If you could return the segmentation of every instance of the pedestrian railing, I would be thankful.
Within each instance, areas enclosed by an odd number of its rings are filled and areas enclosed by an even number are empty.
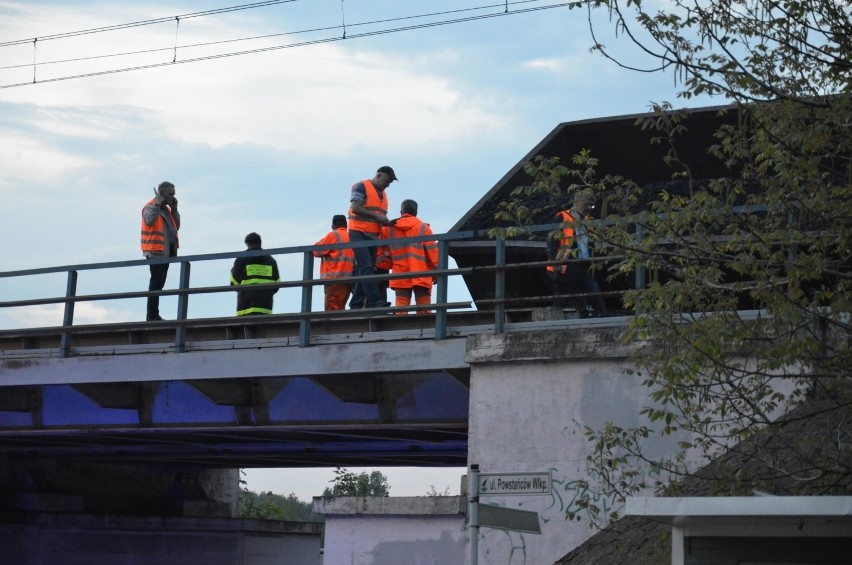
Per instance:
[[[500,238],[490,239],[484,230],[470,230],[404,238],[387,239],[318,246],[301,246],[181,256],[177,257],[83,264],[0,272],[0,279],[46,276],[60,274],[65,275],[65,293],[59,296],[0,301],[0,309],[63,304],[60,348],[62,357],[70,354],[73,334],[83,330],[108,329],[110,324],[74,325],[75,305],[84,302],[104,302],[154,296],[177,296],[177,309],[175,319],[145,323],[146,327],[175,327],[175,352],[186,351],[186,329],[210,322],[208,318],[189,318],[189,298],[195,295],[236,292],[247,288],[235,286],[192,286],[191,265],[212,261],[264,255],[279,256],[301,255],[302,278],[274,283],[252,285],[251,290],[279,288],[299,288],[301,295],[299,311],[272,314],[275,320],[297,320],[299,324],[299,346],[311,345],[311,321],[329,318],[382,315],[427,309],[434,312],[434,337],[439,340],[446,338],[448,311],[472,311],[471,301],[448,301],[448,280],[452,277],[479,276],[494,277],[494,297],[476,300],[480,307],[493,308],[495,333],[505,331],[506,308],[547,304],[553,301],[553,294],[507,299],[505,281],[507,271],[518,269],[545,269],[549,263],[541,246],[541,261],[506,264],[506,239]],[[333,283],[355,284],[362,281],[384,281],[411,277],[411,273],[395,273],[332,279],[315,278],[315,251],[342,247],[356,248],[410,243],[436,240],[439,252],[438,268],[421,273],[435,277],[437,284],[433,303],[426,306],[391,307],[325,312],[312,310],[314,288]],[[126,268],[145,266],[159,263],[179,264],[177,288],[154,291],[135,290],[113,293],[78,294],[78,280],[82,273],[96,273]],[[494,246],[494,259],[490,265],[449,268],[450,247],[454,242],[490,241]],[[525,227],[527,232],[543,236],[559,227],[555,224]],[[39,328],[0,330],[0,335],[39,332]],[[645,284],[637,272],[636,285]]]

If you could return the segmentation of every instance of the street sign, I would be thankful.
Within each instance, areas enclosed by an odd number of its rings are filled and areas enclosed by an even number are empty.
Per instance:
[[[540,534],[539,515],[535,512],[507,508],[479,503],[481,495],[513,495],[518,494],[539,495],[551,493],[551,473],[521,473],[485,474],[479,473],[479,464],[471,464],[469,470],[468,525],[470,532],[468,545],[470,553],[469,565],[478,565],[478,544],[480,527],[487,527]]]
[[[484,527],[538,534],[541,534],[538,512],[499,507],[480,503],[479,506],[479,525]]]
[[[551,472],[538,472],[536,473],[505,473],[497,474],[479,473],[479,496],[496,495],[538,495],[551,493]]]

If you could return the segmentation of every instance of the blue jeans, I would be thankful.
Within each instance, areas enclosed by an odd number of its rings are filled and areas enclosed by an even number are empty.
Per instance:
[[[380,295],[377,283],[374,281],[369,282],[359,282],[355,284],[349,305],[349,309],[358,309],[366,307],[378,307],[385,306],[386,302]],[[374,275],[377,250],[377,246],[353,248],[355,259],[354,276]],[[373,241],[378,239],[362,232],[349,230],[350,242],[363,241]]]

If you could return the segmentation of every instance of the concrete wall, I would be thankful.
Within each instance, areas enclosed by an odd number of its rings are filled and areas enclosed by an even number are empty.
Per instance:
[[[28,523],[0,523],[0,563],[38,565],[197,565],[320,565],[322,525],[314,523],[273,522],[269,521],[178,518],[144,518],[119,516],[42,515]]]
[[[456,496],[446,497],[314,498],[314,511],[326,515],[325,530],[324,565],[451,565],[463,563],[466,546],[466,533],[463,513],[465,498]]]
[[[552,472],[552,491],[551,495],[482,496],[481,502],[539,513],[542,535],[480,528],[479,564],[534,565],[553,563],[594,533],[585,523],[569,522],[565,517],[581,487],[579,481],[587,479],[586,460],[589,450],[584,434],[584,426],[599,426],[608,419],[622,425],[636,425],[640,406],[649,404],[639,378],[628,373],[627,356],[633,349],[620,344],[617,329],[554,330],[550,331],[475,336],[469,339],[467,359],[471,364],[470,423],[469,430],[469,464],[478,464],[482,473]],[[660,452],[669,452],[676,439],[656,446]]]
[[[182,470],[159,466],[103,463],[72,460],[26,460],[23,464],[0,457],[0,512],[70,512],[82,514],[120,514],[222,518],[233,518],[237,516],[239,496],[239,469],[204,469]]]
[[[478,563],[500,565],[545,565],[556,561],[595,533],[585,522],[567,521],[565,512],[577,509],[575,500],[588,477],[585,458],[591,453],[584,432],[586,427],[599,427],[608,420],[625,427],[639,424],[639,409],[649,403],[646,393],[627,358],[644,344],[622,344],[619,328],[577,327],[502,334],[481,334],[468,339],[466,360],[471,366],[468,464],[478,464],[482,473],[551,472],[552,492],[547,495],[480,496],[479,502],[538,513],[541,535],[480,527]],[[413,499],[384,498],[372,499],[344,498],[314,500],[314,510],[326,516],[325,563],[355,565],[455,564],[470,563],[466,529],[462,516],[426,506],[429,497]],[[670,453],[680,437],[671,437],[652,446],[651,456]],[[466,500],[460,500],[456,513],[465,512]]]

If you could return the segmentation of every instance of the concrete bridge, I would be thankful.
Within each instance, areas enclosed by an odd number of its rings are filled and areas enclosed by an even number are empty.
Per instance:
[[[551,471],[556,489],[545,497],[508,497],[498,503],[540,512],[545,536],[482,529],[480,545],[500,563],[538,563],[556,560],[591,533],[583,526],[565,521],[574,486],[586,478],[583,428],[620,414],[635,413],[642,394],[637,382],[623,373],[629,349],[617,339],[624,319],[589,320],[511,321],[497,334],[483,312],[449,316],[446,339],[434,340],[433,316],[354,316],[308,348],[292,344],[293,322],[225,319],[187,332],[187,350],[176,354],[168,321],[152,327],[118,327],[90,333],[91,345],[77,347],[72,358],[10,348],[11,332],[4,332],[0,447],[9,509],[44,516],[80,515],[138,513],[163,517],[207,518],[232,516],[237,467],[268,467],[388,465],[425,466],[479,464],[483,472]],[[231,332],[231,339],[207,339],[220,332]]]
[[[185,315],[187,297],[214,289],[193,287],[183,276],[177,290],[160,292],[178,295],[178,318],[171,321],[73,325],[73,306],[80,301],[143,298],[147,292],[79,296],[71,281],[65,296],[8,301],[0,306],[20,307],[52,301],[65,304],[65,325],[0,330],[0,477],[2,481],[6,539],[23,540],[30,523],[51,518],[55,539],[65,539],[77,517],[132,516],[175,520],[224,519],[236,515],[237,468],[340,466],[464,466],[477,462],[483,472],[551,471],[557,490],[545,497],[524,497],[525,508],[539,508],[547,535],[535,536],[483,530],[481,547],[507,556],[511,563],[540,563],[559,558],[589,534],[563,518],[571,499],[570,485],[585,477],[583,428],[640,401],[638,385],[623,373],[629,349],[617,340],[626,318],[578,319],[540,305],[551,297],[511,302],[501,295],[502,278],[511,266],[500,265],[500,243],[491,243],[499,259],[479,271],[469,267],[437,270],[439,278],[467,276],[489,277],[495,291],[491,309],[472,309],[467,302],[449,302],[440,290],[430,315],[392,316],[393,308],[334,313],[302,311],[258,317],[192,318]],[[72,282],[80,272],[148,263],[59,267]],[[300,286],[306,294],[317,284],[307,264],[304,279],[279,284]],[[14,557],[31,560],[43,550],[31,546]],[[198,529],[176,546],[199,544]],[[209,257],[184,257],[173,260],[187,266]],[[251,536],[242,531],[231,534],[243,542]],[[151,525],[126,527],[137,534]],[[99,537],[116,533],[103,525]],[[218,523],[209,529],[233,528]]]
[[[109,563],[108,550],[82,552],[73,531],[85,522],[93,533],[94,547],[120,532],[130,554],[152,556],[149,563],[261,563],[257,537],[292,535],[285,552],[297,563],[318,563],[313,544],[299,550],[294,539],[311,533],[297,530],[260,533],[265,526],[185,521],[234,516],[238,467],[478,465],[482,473],[551,472],[553,490],[547,495],[492,498],[491,503],[538,512],[543,535],[482,529],[479,547],[485,563],[538,565],[555,561],[590,535],[587,526],[564,519],[586,478],[584,430],[610,420],[627,427],[647,400],[628,359],[641,344],[621,342],[620,335],[631,313],[618,311],[620,292],[644,286],[644,272],[606,284],[608,307],[622,316],[583,320],[548,308],[552,298],[544,270],[544,238],[516,242],[486,237],[485,230],[493,225],[493,205],[526,180],[522,164],[538,154],[568,158],[585,146],[608,162],[635,167],[628,172],[645,183],[668,178],[646,136],[633,127],[636,116],[561,124],[514,167],[446,234],[436,234],[440,253],[433,313],[425,316],[390,316],[394,309],[337,313],[312,312],[316,281],[311,246],[263,250],[263,254],[302,256],[302,277],[275,285],[300,293],[299,305],[284,313],[249,319],[189,316],[189,298],[235,291],[231,288],[191,283],[191,265],[254,253],[224,253],[173,258],[176,286],[156,294],[178,300],[173,321],[146,323],[126,321],[94,325],[74,324],[75,306],[87,301],[143,300],[147,291],[78,294],[78,279],[109,270],[147,271],[147,260],[78,265],[0,273],[0,281],[64,276],[64,295],[5,297],[0,309],[60,305],[64,315],[57,326],[0,330],[0,511],[6,518],[0,530],[0,556],[16,562],[45,562],[60,554],[66,563]],[[719,120],[713,108],[692,117],[689,147],[700,148]],[[175,532],[172,551],[152,552],[145,535]],[[451,302],[447,284],[463,279],[474,305],[464,296]],[[115,516],[147,516],[155,522],[120,521]],[[555,226],[532,226],[545,233]]]

